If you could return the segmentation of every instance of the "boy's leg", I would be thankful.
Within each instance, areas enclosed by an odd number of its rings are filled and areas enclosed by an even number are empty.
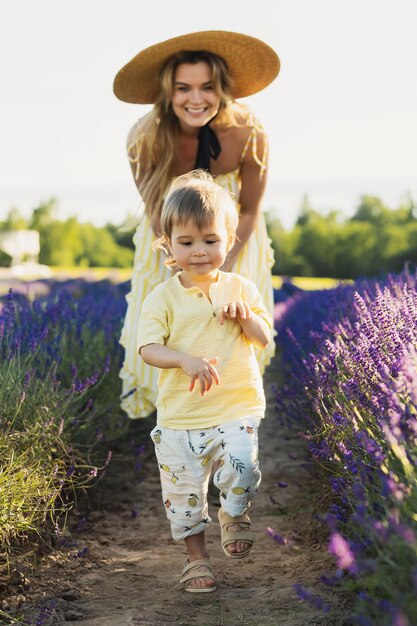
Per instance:
[[[232,518],[237,518],[246,512],[251,500],[256,496],[261,477],[258,461],[258,436],[259,418],[247,418],[220,425],[219,430],[222,437],[222,456],[219,468],[214,476],[214,484],[220,489],[220,500],[222,509]],[[245,552],[253,544],[237,538],[236,542],[229,544],[226,548],[231,554]],[[238,537],[239,533],[248,530],[248,523],[235,522],[227,525],[228,530]]]
[[[152,431],[151,436],[155,444],[155,451],[159,467],[162,496],[166,514],[171,526],[171,533],[174,540],[179,541],[191,535],[197,534],[203,531],[211,521],[208,512],[206,494],[210,468],[204,465],[190,453],[187,431],[177,430],[159,427],[157,431]]]
[[[151,433],[159,466],[162,494],[162,498],[167,516],[171,526],[171,534],[176,541],[183,539],[188,553],[187,561],[191,563],[195,561],[208,558],[205,542],[205,529],[211,520],[208,514],[206,498],[210,467],[201,464],[201,459],[196,458],[189,452],[189,441],[185,431],[174,431],[166,428],[156,427]],[[207,576],[210,571],[208,565],[201,565],[193,571],[193,576],[201,574],[201,577],[195,578],[186,583],[186,588],[194,588],[203,589],[215,586],[212,576]]]
[[[188,555],[188,562],[191,563],[198,560],[204,559],[209,557],[206,547],[205,540],[205,531],[189,536],[184,539]],[[200,576],[188,582],[187,588],[200,589],[215,587],[215,580],[211,577],[206,576],[210,571],[207,565],[202,564],[194,571],[194,575]]]

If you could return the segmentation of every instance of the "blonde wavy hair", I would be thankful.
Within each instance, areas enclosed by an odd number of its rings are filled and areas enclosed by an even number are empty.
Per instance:
[[[170,251],[170,247],[173,225],[184,225],[191,219],[199,230],[215,226],[219,218],[224,218],[227,234],[227,252],[231,249],[235,242],[239,219],[238,206],[231,196],[225,189],[215,182],[212,176],[204,170],[195,170],[174,179],[169,189],[162,208],[161,219],[161,227],[162,235],[153,242],[152,246],[153,250],[162,249],[166,255],[165,265],[171,268],[177,267]]]
[[[146,166],[141,173],[140,191],[149,217],[160,212],[165,192],[174,175],[175,154],[179,123],[172,107],[175,73],[179,65],[186,63],[196,64],[202,61],[207,63],[210,68],[214,91],[220,98],[220,106],[215,122],[227,126],[236,123],[235,115],[230,105],[233,101],[231,94],[232,90],[232,81],[225,61],[218,55],[204,51],[183,51],[168,59],[161,72],[161,92],[151,112],[146,118],[139,130],[139,134],[128,148],[129,156],[132,162],[138,162],[139,156],[139,144]]]

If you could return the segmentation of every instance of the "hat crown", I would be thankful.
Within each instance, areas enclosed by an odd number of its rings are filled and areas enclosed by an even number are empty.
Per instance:
[[[216,54],[224,59],[233,82],[232,97],[237,98],[248,96],[260,91],[272,82],[278,74],[280,69],[280,61],[278,56],[272,48],[262,41],[248,35],[234,32],[213,30],[196,32],[175,37],[146,48],[133,57],[117,74],[114,81],[113,89],[116,96],[121,100],[132,103],[145,104],[150,104],[155,102],[160,92],[160,74],[164,65],[169,58],[182,51],[203,51]]]

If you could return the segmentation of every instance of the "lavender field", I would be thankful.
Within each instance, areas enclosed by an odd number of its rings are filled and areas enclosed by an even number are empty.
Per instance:
[[[417,558],[416,547],[417,498],[416,483],[417,386],[417,276],[405,271],[401,275],[387,277],[384,281],[364,281],[326,291],[295,294],[276,305],[276,321],[282,355],[285,385],[276,389],[280,418],[293,425],[303,437],[312,456],[323,469],[325,507],[321,516],[329,531],[329,550],[335,557],[336,571],[324,581],[330,586],[342,586],[354,596],[353,623],[365,626],[377,625],[410,626],[417,623]],[[300,597],[308,599],[308,595],[300,589]]]
[[[122,357],[118,339],[125,306],[126,284],[115,285],[105,281],[91,283],[81,280],[71,280],[64,282],[44,281],[22,284],[17,292],[10,291],[0,300],[0,375],[1,379],[0,458],[0,582],[6,582],[13,571],[24,571],[25,562],[33,559],[33,552],[46,546],[57,547],[65,543],[64,532],[68,514],[73,509],[78,494],[90,487],[101,478],[111,458],[112,444],[127,426],[119,407],[119,388],[117,377]]]
[[[319,516],[329,535],[328,549],[334,556],[334,571],[322,578],[324,583],[350,598],[352,624],[410,626],[417,623],[416,483],[417,389],[417,275],[406,272],[378,281],[363,281],[323,291],[306,292],[285,286],[277,292],[276,319],[283,384],[276,385],[277,437],[282,423],[299,432],[321,472],[323,486]],[[124,314],[127,283],[71,281],[40,281],[28,284],[3,296],[0,302],[0,370],[1,374],[0,471],[0,581],[7,581],[11,571],[27,560],[38,540],[57,547],[64,539],[63,528],[78,496],[102,478],[111,459],[112,445],[128,426],[119,406],[120,385],[118,377],[122,356],[118,340]],[[312,601],[307,589],[296,588],[301,601]],[[321,599],[313,598],[318,607]]]

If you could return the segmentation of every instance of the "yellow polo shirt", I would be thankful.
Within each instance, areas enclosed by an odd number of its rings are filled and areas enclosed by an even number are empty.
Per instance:
[[[264,319],[272,330],[272,320],[255,285],[239,274],[219,272],[218,280],[210,286],[210,301],[198,287],[186,288],[182,285],[177,274],[155,288],[144,301],[138,326],[137,341],[139,351],[143,346],[154,343],[164,345],[172,349],[198,357],[209,358],[218,357],[219,361],[216,366],[220,379],[220,385],[214,384],[203,398],[200,393],[198,380],[193,391],[189,392],[190,379],[181,368],[159,369],[157,406],[158,424],[175,429],[197,429],[210,427],[232,420],[248,416],[264,417],[265,399],[261,375],[253,347],[245,337],[238,322],[227,319],[222,326],[218,320],[221,307],[229,302],[245,300],[253,311]]]

